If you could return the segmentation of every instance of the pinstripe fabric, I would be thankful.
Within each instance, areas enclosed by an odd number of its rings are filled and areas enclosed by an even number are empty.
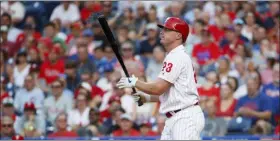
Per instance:
[[[198,94],[195,81],[191,58],[189,56],[185,51],[183,46],[182,45],[177,47],[170,52],[169,52],[164,61],[165,65],[164,64],[163,68],[158,77],[167,81],[173,84],[168,91],[161,95],[160,98],[161,104],[160,109],[160,113],[166,113],[172,111],[178,110],[179,109],[183,109],[192,105],[198,102]],[[170,67],[171,66],[171,69],[167,69]],[[172,64],[172,65],[168,65],[168,64]]]
[[[202,111],[200,107],[201,106],[193,106],[188,108],[187,108],[177,113],[173,116],[170,118],[166,120],[164,129],[161,136],[161,140],[200,140],[200,134],[204,127],[205,121],[205,119]]]
[[[184,49],[184,45],[180,45],[168,53],[163,63],[163,67],[158,77],[169,82],[173,84],[168,91],[161,95],[160,98],[161,105],[160,108],[160,113],[165,113],[181,109],[185,109],[177,113],[170,118],[166,120],[164,129],[161,136],[161,140],[200,140],[200,133],[204,127],[204,116],[200,106],[191,106],[198,102],[199,98],[196,86],[194,71],[191,59]]]

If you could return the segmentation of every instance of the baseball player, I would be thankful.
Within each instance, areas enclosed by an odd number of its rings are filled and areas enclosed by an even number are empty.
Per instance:
[[[118,88],[130,88],[134,87],[143,92],[144,93],[137,93],[134,98],[143,102],[155,102],[160,101],[160,113],[164,113],[167,117],[164,128],[161,135],[161,140],[196,140],[200,139],[200,132],[203,130],[205,121],[203,113],[198,103],[199,97],[196,86],[196,81],[191,59],[185,50],[183,45],[187,38],[189,31],[188,23],[176,17],[168,17],[163,25],[158,25],[162,30],[160,34],[160,41],[167,51],[167,55],[164,60],[162,69],[157,79],[153,82],[145,82],[138,80],[138,78],[134,76],[128,78],[126,77],[121,78],[117,85]]]

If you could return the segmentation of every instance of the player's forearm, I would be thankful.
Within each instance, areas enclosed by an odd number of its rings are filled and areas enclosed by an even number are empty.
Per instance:
[[[155,95],[151,95],[151,99],[150,102],[159,102],[159,96]]]
[[[164,92],[160,92],[162,91],[160,90],[155,82],[145,83],[147,82],[140,81],[138,80],[135,85],[135,87],[141,91],[150,95],[155,95],[157,96],[162,94]]]

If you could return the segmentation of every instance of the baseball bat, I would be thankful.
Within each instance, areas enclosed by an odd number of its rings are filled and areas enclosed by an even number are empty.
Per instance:
[[[124,64],[123,60],[119,52],[119,46],[117,42],[114,37],[112,32],[105,17],[102,15],[98,17],[98,20],[102,28],[104,33],[112,48],[119,62],[120,63],[123,70],[127,78],[128,76],[129,78],[129,74],[127,70],[125,65]],[[144,105],[143,104],[139,99],[138,104],[138,106]],[[136,89],[132,87],[133,93],[136,93]]]

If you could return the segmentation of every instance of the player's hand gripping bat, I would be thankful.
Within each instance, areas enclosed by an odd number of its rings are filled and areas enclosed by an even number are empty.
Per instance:
[[[120,63],[123,70],[127,78],[128,76],[129,78],[129,75],[125,65],[124,64],[123,60],[119,52],[119,46],[113,35],[109,26],[108,25],[106,18],[102,15],[98,17],[98,20],[102,28],[104,33],[105,33],[105,35],[111,46],[119,62]],[[140,99],[138,102],[138,106],[144,105],[143,104],[143,103]],[[135,88],[131,88],[133,89],[133,94],[136,94],[136,90]]]

